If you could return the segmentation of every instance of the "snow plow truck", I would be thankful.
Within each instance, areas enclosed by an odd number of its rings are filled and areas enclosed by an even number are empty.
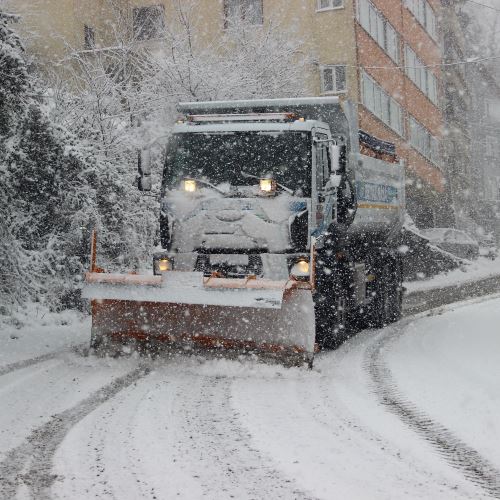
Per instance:
[[[151,275],[106,273],[96,266],[94,238],[91,269],[85,276],[84,297],[91,299],[92,317],[91,348],[96,349],[136,341],[150,349],[160,345],[265,353],[290,363],[311,365],[316,349],[337,346],[349,333],[349,324],[378,327],[400,318],[403,288],[398,242],[404,211],[404,166],[396,157],[393,144],[384,142],[359,130],[355,105],[334,97],[307,98],[181,103],[178,108],[181,115],[167,144],[160,197],[159,246],[154,255]],[[139,154],[139,190],[151,191],[151,168],[147,149]]]

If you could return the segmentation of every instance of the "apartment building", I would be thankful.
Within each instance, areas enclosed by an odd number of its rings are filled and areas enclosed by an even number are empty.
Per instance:
[[[414,221],[421,227],[440,225],[449,219],[450,208],[445,195],[446,180],[440,151],[443,125],[441,70],[442,55],[438,25],[441,6],[440,0],[197,0],[193,11],[200,21],[198,44],[220,35],[232,19],[241,19],[259,29],[272,20],[282,29],[303,41],[305,50],[312,54],[314,62],[308,74],[310,95],[335,95],[357,102],[362,153],[369,155],[394,154],[405,162],[407,177],[407,208]],[[165,21],[171,19],[176,0],[8,0],[13,9],[25,14],[26,30],[36,34],[30,47],[45,61],[63,61],[67,45],[84,51],[105,46],[114,27],[113,18],[117,8],[128,17],[130,28],[139,40],[153,40]]]
[[[358,93],[360,129],[396,145],[397,155],[405,161],[407,169],[407,209],[419,227],[426,227],[445,224],[449,218],[449,211],[444,200],[446,182],[441,155],[441,143],[443,117],[440,105],[441,99],[441,53],[437,20],[440,10],[440,2],[428,0],[357,0],[355,8],[355,25],[359,89]]]
[[[483,64],[475,64],[467,69],[467,77],[473,87],[471,112],[468,117],[470,121],[471,135],[471,185],[474,199],[471,216],[487,231],[499,230],[498,221],[500,217],[500,136],[498,132],[500,128],[500,85],[494,77],[490,69]]]
[[[463,0],[442,0],[442,13],[441,29],[443,44],[443,60],[445,64],[442,75],[444,124],[446,132],[443,142],[443,163],[446,169],[448,182],[446,191],[454,208],[455,216],[455,224],[462,229],[470,229],[476,199],[474,181],[472,173],[472,151],[470,121],[472,98],[469,86],[470,79],[466,65],[456,63],[466,59],[467,50],[463,19],[461,15]]]

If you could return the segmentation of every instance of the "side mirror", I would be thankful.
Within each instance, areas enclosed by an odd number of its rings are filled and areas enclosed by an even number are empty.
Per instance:
[[[152,187],[151,170],[151,165],[150,150],[139,150],[138,153],[138,189],[141,191],[151,191]]]
[[[333,144],[329,144],[330,150],[330,154],[332,163],[331,166],[331,172],[333,173],[337,172],[340,168],[340,146]]]
[[[146,177],[145,176],[143,177],[139,177],[138,182],[138,188],[139,190],[144,192],[148,192],[152,190],[152,180],[150,176]]]
[[[329,179],[330,185],[331,187],[336,188],[340,187],[342,180],[342,176],[338,174],[331,174]]]
[[[340,186],[342,182],[342,175],[334,173],[331,173],[329,177],[327,182],[325,186],[325,194],[332,194],[333,190],[340,187]]]

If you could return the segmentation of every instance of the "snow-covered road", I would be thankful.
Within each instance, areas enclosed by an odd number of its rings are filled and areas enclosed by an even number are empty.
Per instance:
[[[19,330],[1,332],[0,377],[0,498],[67,499],[108,498],[114,499],[227,498],[421,499],[500,498],[500,393],[499,389],[500,371],[500,298],[452,305],[433,315],[408,318],[385,330],[362,332],[336,351],[318,355],[313,371],[262,364],[252,360],[227,360],[178,355],[153,361],[142,358],[103,359],[82,356],[81,349],[70,347],[86,341],[89,324],[55,325],[48,320]]]

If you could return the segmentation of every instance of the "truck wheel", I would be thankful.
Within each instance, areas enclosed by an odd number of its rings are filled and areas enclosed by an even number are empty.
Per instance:
[[[315,303],[316,327],[316,341],[321,348],[336,348],[347,338],[349,330],[349,304],[346,298],[346,291],[348,288],[345,282],[352,278],[348,266],[338,262],[329,269],[333,270],[329,273],[325,273],[321,268],[317,270],[317,284],[314,301]]]
[[[391,306],[388,318],[387,317],[389,323],[398,321],[402,315],[403,297],[404,289],[402,283],[403,277],[402,272],[401,261],[396,260],[392,269],[390,269],[389,284],[390,282],[389,298]]]
[[[378,328],[385,326],[400,319],[402,311],[402,300],[403,296],[402,277],[401,267],[399,261],[395,259],[391,259],[380,264],[377,275],[377,283],[374,300],[372,308],[373,313],[372,316],[371,326]]]
[[[320,348],[324,348],[333,349],[339,346],[346,337],[347,333],[348,319],[345,304],[343,300],[332,300],[332,297],[325,297],[325,303],[315,307],[316,323],[316,341]]]
[[[372,321],[370,322],[370,326],[376,328],[381,328],[389,323],[388,318],[388,308],[390,303],[388,297],[387,288],[383,282],[377,288],[374,299],[373,304],[373,308]]]
[[[90,348],[90,352],[93,352],[96,356],[101,357],[112,357],[116,358],[122,354],[122,343],[118,341],[114,340],[109,337],[105,335],[99,334],[92,332],[91,335]]]
[[[90,349],[91,350],[95,350],[99,349],[102,344],[103,340],[103,339],[102,335],[97,334],[93,327],[91,330]]]

